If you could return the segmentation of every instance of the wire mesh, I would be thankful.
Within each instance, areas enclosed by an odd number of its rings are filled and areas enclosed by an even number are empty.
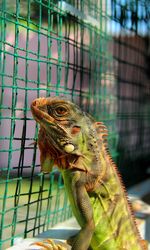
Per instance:
[[[147,171],[149,167],[150,139],[150,83],[149,65],[150,53],[150,42],[149,38],[150,32],[149,20],[150,16],[150,1],[125,1],[124,3],[121,1],[112,1],[112,27],[116,24],[116,35],[113,33],[113,56],[117,62],[117,79],[118,85],[117,89],[118,101],[118,108],[117,121],[119,137],[118,144],[118,153],[119,151],[118,163],[126,185],[132,185],[146,177],[148,175]]]
[[[1,187],[0,196],[1,202],[0,213],[1,217],[0,244],[1,249],[9,244],[13,244],[16,237],[26,237],[33,236],[57,223],[71,216],[71,210],[64,189],[62,181],[56,170],[49,177],[40,173],[39,154],[35,141],[37,140],[38,132],[37,124],[33,120],[30,111],[30,102],[38,96],[63,95],[77,103],[85,110],[89,112],[94,113],[95,117],[105,121],[110,126],[110,143],[112,139],[114,158],[117,153],[115,148],[117,137],[115,126],[115,119],[116,91],[111,53],[107,49],[108,43],[111,39],[107,32],[107,22],[109,18],[107,7],[102,1],[95,2],[87,1],[65,1],[13,1],[11,2],[4,0],[1,5],[1,116],[0,121],[1,125],[0,138],[1,143],[0,156],[1,178],[0,183]],[[107,91],[107,83],[113,89]],[[108,106],[111,104],[111,112]]]
[[[98,120],[104,121],[109,129],[109,144],[112,155],[115,160],[120,159],[121,165],[127,154],[136,151],[136,141],[132,144],[130,139],[135,129],[137,120],[132,119],[134,113],[138,120],[143,120],[144,131],[142,136],[146,137],[149,130],[149,115],[148,106],[144,114],[136,108],[131,114],[127,112],[128,107],[125,102],[129,103],[128,91],[137,92],[136,86],[142,82],[142,91],[147,85],[142,81],[145,76],[143,72],[147,69],[146,58],[146,51],[147,47],[142,44],[149,29],[147,18],[149,11],[146,1],[114,1],[104,0],[92,1],[88,0],[80,1],[71,0],[66,1],[48,0],[9,1],[3,0],[1,4],[0,20],[1,24],[1,36],[0,47],[1,55],[0,74],[1,78],[0,117],[0,213],[1,220],[0,233],[0,249],[13,244],[16,237],[25,237],[34,236],[41,232],[46,230],[53,225],[70,217],[72,213],[64,188],[62,180],[56,169],[49,175],[40,174],[39,152],[36,145],[38,133],[38,126],[32,118],[30,111],[30,104],[33,99],[44,96],[62,95],[79,104],[81,108],[91,113]],[[143,142],[143,150],[148,153],[150,145]],[[140,101],[141,96],[136,103],[136,98],[131,95],[131,106]],[[130,38],[135,36],[139,39],[137,45]],[[143,22],[144,35],[139,26]],[[141,126],[136,131],[137,138]],[[141,73],[135,74],[133,68]],[[131,61],[137,54],[135,61]],[[118,139],[120,147],[117,149]],[[126,133],[127,126],[130,130]],[[128,124],[132,122],[132,128]],[[130,78],[126,78],[130,74]]]

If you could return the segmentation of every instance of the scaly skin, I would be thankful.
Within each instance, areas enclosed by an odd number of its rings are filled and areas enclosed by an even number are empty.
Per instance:
[[[89,249],[96,250],[147,250],[145,242],[141,240],[128,202],[125,190],[121,182],[120,177],[112,160],[107,149],[107,129],[101,122],[97,122],[73,103],[56,97],[49,98],[40,98],[33,101],[31,105],[31,110],[34,118],[40,125],[40,129],[38,143],[41,154],[40,158],[42,171],[47,172],[51,171],[53,165],[57,165],[63,175],[65,187],[67,191],[74,214],[81,227],[81,229],[77,236],[71,240],[72,250],[85,250]]]

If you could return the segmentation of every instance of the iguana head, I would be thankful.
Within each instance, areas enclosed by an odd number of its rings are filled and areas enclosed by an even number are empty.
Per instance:
[[[59,97],[50,97],[46,98],[39,98],[34,100],[31,105],[31,110],[34,118],[40,125],[40,130],[38,138],[38,144],[40,149],[41,155],[41,163],[42,171],[49,172],[50,167],[48,166],[55,164],[61,168],[69,168],[74,167],[79,168],[83,171],[87,171],[91,165],[93,166],[99,163],[99,151],[103,141],[102,136],[106,132],[104,125],[100,122],[96,123],[92,117],[83,111],[75,104],[70,101],[63,99]],[[51,164],[51,159],[54,161]],[[100,136],[96,136],[99,134]]]
[[[75,104],[67,100],[56,97],[49,97],[47,98],[39,98],[34,100],[31,105],[31,109],[34,119],[40,124],[41,130],[39,137],[39,144],[41,143],[45,149],[45,150],[50,147],[51,151],[50,153],[53,158],[59,158],[67,155],[70,156],[70,155],[79,157],[84,155],[90,154],[95,146],[94,143],[95,138],[94,131],[92,127],[94,123],[94,120],[84,112]]]

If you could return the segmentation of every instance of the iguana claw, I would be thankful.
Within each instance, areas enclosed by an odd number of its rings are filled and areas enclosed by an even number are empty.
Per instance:
[[[67,246],[65,247],[60,244],[56,244],[53,240],[49,239],[45,239],[45,240],[33,243],[31,244],[33,245],[40,246],[41,248],[41,250],[66,250],[68,249]]]

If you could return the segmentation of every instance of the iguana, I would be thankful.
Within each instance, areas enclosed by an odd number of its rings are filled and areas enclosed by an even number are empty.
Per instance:
[[[31,110],[34,118],[40,125],[40,129],[38,137],[38,142],[40,153],[41,169],[45,172],[51,172],[53,165],[57,165],[62,174],[65,187],[67,191],[73,212],[81,228],[78,234],[71,240],[72,250],[147,250],[145,241],[141,239],[136,226],[130,205],[128,201],[126,192],[117,169],[109,153],[107,146],[107,130],[105,126],[102,122],[97,122],[88,114],[84,112],[75,104],[70,101],[57,97],[50,97],[46,98],[42,97],[34,100],[31,105]]]

